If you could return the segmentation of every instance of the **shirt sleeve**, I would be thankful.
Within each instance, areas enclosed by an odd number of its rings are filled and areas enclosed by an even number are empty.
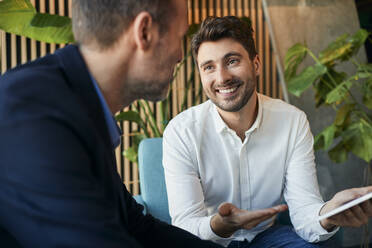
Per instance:
[[[195,153],[190,145],[191,138],[174,126],[170,124],[165,131],[163,137],[163,162],[168,199],[170,215],[172,219],[172,224],[190,232],[198,236],[202,239],[211,240],[225,245],[231,240],[220,237],[213,232],[210,225],[210,221],[213,215],[209,215],[204,202],[204,195],[198,171]]]
[[[284,196],[289,208],[291,220],[297,233],[304,239],[310,242],[317,242],[327,240],[337,232],[339,228],[337,228],[331,232],[326,231],[320,224],[319,221],[315,221],[319,214],[320,210],[324,204],[321,196],[319,190],[315,165],[314,159],[313,142],[313,137],[305,114],[302,112],[299,119],[297,129],[293,129],[294,135],[296,135],[295,141],[293,145],[292,154],[289,154],[288,166],[286,172],[284,192]]]

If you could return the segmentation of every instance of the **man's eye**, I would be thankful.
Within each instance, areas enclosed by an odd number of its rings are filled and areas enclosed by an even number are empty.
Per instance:
[[[205,66],[203,70],[206,71],[211,70],[214,68],[210,65],[206,66]]]
[[[228,65],[236,64],[238,61],[237,59],[231,59],[228,61]]]

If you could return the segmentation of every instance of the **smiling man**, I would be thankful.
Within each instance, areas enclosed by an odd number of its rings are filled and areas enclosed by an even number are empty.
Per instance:
[[[72,19],[74,35],[77,42],[44,57],[9,71],[0,78],[0,247],[81,247],[98,248],[183,247],[221,247],[215,243],[203,240],[179,228],[169,225],[142,213],[143,207],[137,203],[126,189],[118,175],[114,150],[120,142],[120,133],[112,115],[137,99],[160,100],[166,96],[175,66],[182,58],[181,42],[187,29],[187,0],[72,0]]]
[[[232,247],[329,247],[330,241],[325,241],[334,235],[338,226],[359,226],[366,223],[372,214],[370,202],[366,202],[331,218],[316,222],[317,217],[359,196],[372,191],[372,187],[346,190],[337,194],[325,204],[319,193],[314,160],[313,139],[306,116],[302,111],[280,100],[267,97],[256,92],[257,77],[260,73],[261,65],[254,44],[252,28],[245,22],[235,17],[211,18],[206,19],[192,41],[192,47],[194,58],[198,66],[204,91],[209,100],[180,114],[170,122],[164,134],[163,147],[163,157],[170,212],[173,224],[189,231],[204,239],[208,239]],[[275,225],[275,215],[288,209],[286,205],[280,205],[283,197],[287,202],[294,230],[288,226]]]

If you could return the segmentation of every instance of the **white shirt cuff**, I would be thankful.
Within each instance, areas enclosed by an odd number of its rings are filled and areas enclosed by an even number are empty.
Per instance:
[[[328,239],[334,235],[334,234],[341,228],[337,227],[333,230],[330,232],[329,232],[321,226],[320,222],[318,220],[314,226],[314,227],[319,234],[319,238],[318,242],[324,241]],[[321,209],[326,203],[322,204],[318,210],[318,216],[319,214]]]
[[[200,231],[202,235],[203,239],[205,239],[213,241],[222,245],[226,246],[230,243],[232,239],[231,237],[227,238],[225,238],[221,237],[214,233],[214,232],[211,227],[210,223],[213,216],[214,215],[210,216],[205,218],[204,217],[200,225]]]

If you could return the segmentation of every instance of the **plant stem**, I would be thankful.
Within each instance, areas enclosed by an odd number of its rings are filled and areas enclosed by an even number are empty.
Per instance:
[[[154,133],[155,137],[160,137],[162,136],[160,131],[157,125],[156,121],[154,117],[154,115],[149,105],[148,101],[143,101],[147,109],[149,118],[150,118],[150,126],[152,129]]]
[[[185,91],[184,92],[183,101],[181,105],[181,111],[185,110],[187,99],[187,95],[188,95],[191,84],[193,81],[195,72],[195,68],[193,67],[192,67],[190,76],[186,83]]]
[[[307,48],[307,50],[309,54],[317,64],[319,64],[323,65],[319,60],[310,49]],[[334,85],[334,87],[337,87],[338,85],[330,73],[329,74],[328,68],[327,66],[327,71],[326,73]]]
[[[320,79],[320,81],[324,83],[328,88],[332,90],[333,89],[335,88],[331,85],[325,80]]]
[[[140,122],[139,124],[140,128],[144,131],[146,137],[150,137],[150,135],[147,129],[146,124],[148,121],[147,115],[145,115],[145,121]],[[130,105],[132,106],[137,113],[140,113],[138,109],[135,105],[135,104]]]
[[[166,99],[160,102],[159,105],[159,106],[161,110],[161,132],[164,132],[164,130],[166,126],[168,119],[168,105],[169,101],[167,97]]]

